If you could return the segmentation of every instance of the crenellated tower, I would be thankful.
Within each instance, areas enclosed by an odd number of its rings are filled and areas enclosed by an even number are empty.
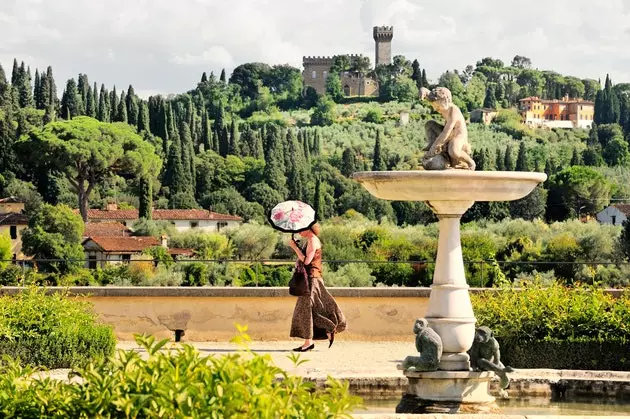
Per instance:
[[[391,43],[393,36],[393,26],[374,26],[373,29],[373,37],[375,41],[375,66],[382,64],[391,64]]]

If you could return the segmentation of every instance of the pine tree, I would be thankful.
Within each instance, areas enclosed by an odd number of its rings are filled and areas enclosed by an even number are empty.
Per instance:
[[[515,170],[518,171],[530,171],[530,167],[527,161],[526,149],[525,146],[524,142],[520,142],[519,147]]]
[[[512,149],[511,145],[507,144],[506,151],[504,157],[504,164],[503,166],[505,171],[514,171],[514,166],[515,168],[513,156]]]
[[[99,102],[97,118],[99,121],[106,122],[110,122],[110,113],[109,104],[108,93],[103,84],[101,84],[99,95]]]
[[[66,87],[62,96],[61,105],[61,117],[66,119],[70,119],[76,116],[80,115],[80,96],[78,92],[76,83],[74,79],[69,79],[67,82]]]
[[[230,134],[228,150],[228,154],[234,155],[238,155],[240,136],[238,128],[238,124],[236,122],[234,116],[231,123]]]
[[[380,130],[377,129],[376,134],[376,138],[373,153],[373,158],[372,171],[382,171],[386,170],[386,166],[383,157],[381,153],[381,137]]]
[[[126,97],[127,122],[131,125],[138,126],[139,110],[138,99],[135,94],[135,92],[131,84],[129,86]]]
[[[139,211],[139,218],[143,218],[148,220],[152,220],[153,195],[152,184],[151,179],[145,176],[140,179],[140,188]]]
[[[353,149],[348,146],[344,151],[342,155],[342,163],[341,172],[344,176],[349,177],[356,171],[356,157],[355,153]]]

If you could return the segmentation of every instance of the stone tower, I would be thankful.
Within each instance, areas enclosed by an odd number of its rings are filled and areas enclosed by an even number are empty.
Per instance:
[[[382,64],[391,64],[391,43],[393,36],[393,26],[374,26],[373,29],[373,37],[375,41],[375,66]]]

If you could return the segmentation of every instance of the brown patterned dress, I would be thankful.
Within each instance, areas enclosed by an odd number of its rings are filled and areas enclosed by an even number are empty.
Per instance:
[[[333,297],[325,288],[322,276],[322,253],[321,248],[316,251],[310,264],[305,266],[309,278],[311,291],[309,296],[302,296],[298,297],[294,311],[292,320],[290,336],[304,339],[323,340],[328,339],[327,334],[331,332],[340,333],[346,329],[346,319]]]

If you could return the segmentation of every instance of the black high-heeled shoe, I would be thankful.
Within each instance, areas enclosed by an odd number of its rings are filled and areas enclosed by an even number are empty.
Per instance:
[[[334,342],[334,337],[335,333],[334,331],[330,333],[329,342],[329,348],[331,347]]]
[[[314,343],[309,346],[305,348],[301,347],[302,346],[293,349],[294,352],[305,352],[313,350],[315,346]]]

